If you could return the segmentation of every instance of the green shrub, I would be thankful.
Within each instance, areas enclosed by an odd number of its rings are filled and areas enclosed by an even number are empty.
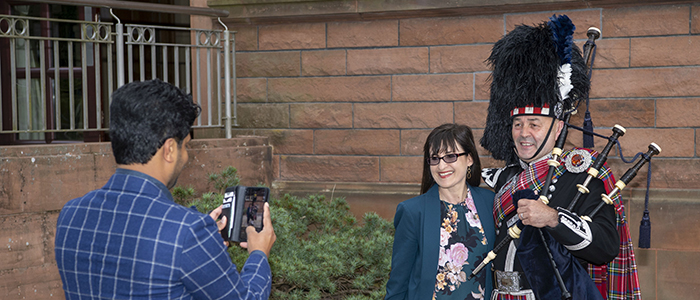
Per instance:
[[[373,212],[366,213],[360,222],[350,213],[348,204],[343,198],[327,199],[323,196],[313,195],[298,197],[286,194],[280,198],[271,198],[270,203],[272,219],[277,239],[272,249],[269,260],[273,275],[272,292],[270,299],[308,300],[319,299],[336,299],[359,300],[382,299],[385,293],[384,289],[389,273],[394,229],[390,222],[383,219]],[[188,206],[195,205],[200,212],[208,212],[222,203],[222,193],[230,182],[238,184],[237,172],[235,168],[229,167],[220,174],[209,175],[209,179],[214,185],[217,193],[204,193],[201,198],[194,198],[195,192],[190,190],[178,191],[180,199],[189,199],[181,204]],[[229,255],[240,270],[248,256],[247,251],[237,246],[229,247]]]

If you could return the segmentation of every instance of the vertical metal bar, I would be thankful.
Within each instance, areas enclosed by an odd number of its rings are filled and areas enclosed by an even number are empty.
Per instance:
[[[116,48],[117,62],[116,67],[117,65],[117,87],[120,87],[125,84],[125,76],[124,71],[125,73],[124,67],[125,63],[124,56],[124,39],[123,24],[119,23],[116,26]],[[131,61],[131,52],[130,54],[129,61]],[[130,74],[131,72],[131,65],[130,67]]]
[[[153,45],[151,47],[151,72],[152,74],[151,79],[153,79],[157,78],[156,65],[156,47],[157,46]]]
[[[217,46],[215,49],[216,53],[215,58],[216,56],[216,61],[215,65],[216,71],[216,91],[217,110],[218,114],[217,119],[217,125],[223,125],[222,120],[221,101],[222,103],[221,94],[221,53],[221,47]],[[219,36],[219,41],[221,41],[221,36]]]
[[[16,62],[16,39],[12,38],[10,40],[10,67],[11,87],[12,125],[12,130],[18,130],[18,114],[17,107],[18,103],[17,94],[17,85]]]
[[[0,132],[2,132],[4,128],[3,129],[2,122],[3,117],[2,112],[2,103],[0,103]],[[0,95],[2,95],[2,83],[0,83]],[[2,70],[2,59],[0,59],[0,70]],[[11,57],[10,60],[11,60],[15,59]],[[14,72],[9,72],[12,73]],[[12,100],[11,98],[10,101]],[[10,40],[12,40],[11,38]],[[11,70],[13,70],[12,68]]]
[[[59,59],[60,61],[59,52],[59,41],[54,41],[53,53],[54,71],[54,98],[56,105],[55,113],[56,121],[56,127],[59,131],[61,128],[61,111],[60,88],[60,68]]]
[[[191,49],[192,48],[188,47],[185,52],[185,71],[186,79],[185,77],[186,83],[186,93],[191,93],[191,72],[190,53]]]
[[[31,113],[32,109],[31,100],[32,97],[31,92],[31,74],[30,69],[31,71],[30,64],[30,44],[29,40],[25,40],[25,85],[27,112],[26,110],[27,121],[27,125],[26,129],[31,130],[32,128],[32,118]]]
[[[143,44],[139,44],[139,59],[140,67],[139,65],[140,75],[140,81],[145,81],[145,61],[144,48],[145,48]]]
[[[44,54],[45,48],[44,40],[40,40],[39,43],[40,47],[39,52],[40,50],[41,55],[39,55],[40,61],[40,94],[41,94],[40,98],[41,108],[42,126],[42,130],[46,132],[47,126],[46,103],[46,77],[47,79],[46,72],[46,58]]]
[[[207,47],[209,48],[206,48],[207,58],[207,92],[206,96],[208,105],[208,120],[207,124],[212,126],[212,105],[213,107],[212,98],[212,65],[211,52],[211,48]]]
[[[229,139],[232,137],[232,131],[231,124],[232,126],[231,113],[231,86],[230,81],[231,79],[229,51],[230,51],[230,39],[229,32],[226,28],[224,31],[224,38],[225,42],[224,47],[224,80],[225,94],[224,94],[226,114],[225,125],[225,130],[226,138]]]
[[[198,48],[195,48],[196,58],[195,68],[196,72],[196,85],[197,93],[196,91],[197,97],[197,101],[201,106],[202,101],[201,94],[201,72],[200,67],[201,69],[200,62],[201,64],[200,53],[200,48],[196,47]],[[200,117],[201,118],[197,118],[197,123],[200,127],[202,124],[201,122],[202,118]]]
[[[169,82],[168,77],[168,71],[167,46],[162,46],[163,48],[163,81],[165,82]]]
[[[69,40],[68,45],[68,59],[69,67],[68,65],[69,81],[69,102],[70,124],[70,129],[73,130],[75,129],[75,116],[74,105],[75,97],[74,93],[75,89],[74,84],[74,77],[73,54],[73,42]]]
[[[128,63],[128,70],[129,82],[133,82],[134,78],[134,70],[133,61],[134,63],[133,56],[133,46],[131,43],[127,45],[128,60],[125,62]],[[130,35],[133,33],[129,32],[127,33]],[[133,28],[130,29],[133,31]]]
[[[82,88],[81,86],[83,97],[82,96],[83,116],[83,129],[88,129],[88,101],[88,97],[87,68],[88,70],[87,61],[87,43],[81,43],[81,60]]]
[[[232,70],[232,79],[233,89],[232,93],[233,99],[233,126],[238,126],[237,119],[237,81],[236,70],[235,65],[236,67],[235,46],[235,40],[236,42],[235,34],[231,34],[233,37],[231,47],[231,53],[227,53],[231,58],[231,64],[226,66]]]
[[[102,126],[102,117],[101,119],[102,111],[101,78],[100,44],[98,43],[94,43],[94,49],[93,64],[95,68],[95,88],[96,110],[95,114],[96,118],[96,128],[101,130]]]
[[[112,52],[113,44],[109,43],[108,45],[107,43],[107,64],[108,72],[107,70],[108,78],[108,91],[107,95],[108,103],[107,108],[111,103],[111,95],[113,91],[113,86],[114,82],[113,77],[113,65],[114,61],[113,60],[113,56]]]
[[[174,85],[178,87],[180,87],[179,76],[179,48],[178,46],[174,46],[174,57],[173,62],[174,60],[174,66],[173,70],[174,74],[174,81],[175,79]]]

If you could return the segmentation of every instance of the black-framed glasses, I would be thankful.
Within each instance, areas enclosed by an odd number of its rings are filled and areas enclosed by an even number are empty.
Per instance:
[[[445,163],[452,163],[456,162],[459,156],[463,155],[468,154],[467,152],[463,152],[461,153],[453,153],[445,155],[441,157],[435,156],[429,157],[427,160],[428,164],[434,166],[439,164],[441,159],[445,161]]]

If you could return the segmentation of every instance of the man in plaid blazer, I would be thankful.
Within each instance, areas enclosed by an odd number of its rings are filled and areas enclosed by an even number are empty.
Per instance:
[[[268,299],[271,287],[271,273],[267,258],[276,237],[270,219],[268,205],[264,209],[264,229],[259,233],[249,226],[247,247],[250,255],[240,274],[227,254],[226,246],[219,232],[225,223],[225,218],[218,223],[214,220],[221,214],[221,207],[206,215],[174,203],[170,192],[188,159],[187,144],[191,139],[190,130],[201,109],[191,98],[176,87],[158,80],[128,83],[113,93],[110,108],[110,137],[117,168],[116,172],[102,188],[70,201],[64,206],[58,218],[55,242],[55,255],[62,281],[66,299]]]

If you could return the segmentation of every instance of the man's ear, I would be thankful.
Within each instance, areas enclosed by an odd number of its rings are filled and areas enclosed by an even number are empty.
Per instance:
[[[557,130],[556,137],[558,140],[558,138],[562,131],[564,126],[564,121],[556,119],[557,125]]]
[[[163,158],[166,162],[171,163],[172,163],[176,162],[177,156],[177,151],[178,145],[177,141],[173,138],[168,138],[165,142],[162,147],[163,153],[162,151]]]

